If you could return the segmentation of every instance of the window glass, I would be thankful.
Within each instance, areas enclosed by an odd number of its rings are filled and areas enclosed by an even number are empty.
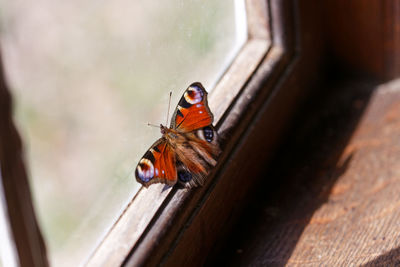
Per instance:
[[[16,122],[23,137],[35,208],[46,243],[51,263],[55,266],[73,266],[84,261],[102,239],[140,187],[134,177],[134,169],[139,159],[160,134],[159,129],[146,126],[148,122],[156,124],[165,123],[169,91],[173,91],[172,110],[186,87],[195,80],[201,82],[209,91],[226,69],[246,39],[245,13],[243,1],[225,0],[221,1],[205,0],[136,1],[120,0],[111,1],[73,0],[56,1],[50,0],[15,0],[0,2],[0,28],[2,52],[8,81],[14,97]]]

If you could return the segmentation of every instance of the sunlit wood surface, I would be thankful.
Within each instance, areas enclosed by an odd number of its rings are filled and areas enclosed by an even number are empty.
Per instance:
[[[241,222],[232,233],[230,242],[225,243],[227,250],[217,259],[229,262],[235,266],[358,266],[398,266],[400,262],[400,86],[400,79],[383,84],[361,80],[341,83],[332,87],[329,94],[321,95],[310,101],[306,112],[301,114],[291,132],[287,143],[281,151],[272,170],[265,175],[265,180],[247,213],[241,217]]]

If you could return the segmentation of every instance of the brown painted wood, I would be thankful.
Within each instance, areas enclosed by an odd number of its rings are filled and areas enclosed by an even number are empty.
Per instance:
[[[163,191],[164,185],[152,185],[149,189],[143,188],[137,194],[103,241],[85,265],[89,266],[120,266],[125,260],[129,254],[134,266],[145,263],[157,265],[169,249],[169,242],[174,239],[181,229],[202,195],[209,185],[210,181],[200,190],[192,190],[172,188]],[[239,96],[243,87],[254,73],[270,47],[269,31],[265,27],[269,25],[266,15],[267,11],[264,0],[248,0],[247,4],[249,17],[253,18],[249,23],[249,39],[209,96],[209,104],[214,116],[214,124],[221,124],[225,117],[225,113],[231,113],[230,106]],[[183,217],[177,214],[183,212]],[[170,229],[173,220],[174,227]]]
[[[260,171],[263,165],[253,164],[269,157],[295,105],[305,94],[305,85],[309,86],[311,80],[318,80],[316,69],[320,62],[321,45],[319,24],[315,24],[312,18],[304,12],[301,23],[296,23],[298,8],[292,1],[268,1],[271,15],[272,46],[262,63],[247,82],[234,103],[218,124],[218,129],[223,139],[224,153],[217,168],[217,172],[211,175],[204,186],[193,191],[178,190],[164,207],[141,241],[134,249],[126,264],[128,266],[154,266],[160,264],[168,266],[201,266],[217,240],[225,235],[241,209],[252,188],[260,176],[253,175]],[[314,36],[301,39],[305,42],[299,43],[296,35],[298,27],[303,32],[316,32]],[[309,6],[318,7],[318,2],[308,1],[302,8]],[[303,57],[298,49],[299,45],[306,46]]]
[[[128,255],[124,264],[130,266],[146,265],[151,266],[162,264],[174,266],[179,265],[201,265],[212,250],[216,241],[229,233],[230,226],[244,207],[246,200],[264,168],[261,162],[268,160],[296,106],[305,95],[307,90],[321,77],[322,48],[324,44],[321,1],[312,0],[302,1],[256,1],[248,0],[249,10],[253,15],[249,16],[249,40],[236,60],[210,96],[210,105],[215,115],[218,130],[223,140],[224,152],[214,173],[211,174],[204,187],[192,190],[180,189],[175,188],[161,193],[161,186],[154,186],[148,190],[141,190],[90,260],[88,266],[95,266],[120,263]],[[334,40],[326,46],[337,52],[340,58],[350,66],[381,75],[386,75],[388,70],[394,70],[386,60],[383,52],[370,58],[367,50],[359,51],[347,61],[345,52],[355,44],[342,37],[352,36],[351,29],[347,29],[347,35],[335,36],[338,32],[335,25],[328,19],[326,24],[334,28],[324,36]],[[358,41],[364,38],[372,48],[382,48],[381,44],[374,41],[368,28],[374,32],[382,32],[382,17],[371,13],[373,8],[367,7],[355,21],[358,27],[363,26],[365,18],[371,15],[371,19],[354,39]],[[384,9],[381,5],[376,5],[377,10]]]
[[[33,207],[31,195],[26,172],[23,160],[21,140],[13,122],[11,97],[4,76],[2,66],[0,66],[0,167],[1,181],[3,185],[10,225],[12,230],[12,234],[16,247],[20,265],[24,267],[35,266],[39,267],[44,266],[48,266],[44,242],[39,229]]]
[[[308,109],[297,117],[297,122],[276,160],[273,165],[263,177],[272,179],[261,183],[249,207],[250,211],[244,214],[240,223],[234,230],[230,240],[226,244],[225,251],[209,260],[210,264],[223,263],[230,266],[397,266],[400,262],[400,220],[400,146],[399,142],[400,124],[400,80],[381,85],[364,79],[337,84],[331,88],[328,94],[320,95],[308,103]]]
[[[286,0],[247,0],[249,39],[240,54],[210,96],[210,105],[216,116],[217,127],[222,139],[224,152],[215,171],[211,175],[204,187],[192,190],[174,188],[163,191],[161,185],[154,185],[148,190],[142,189],[135,197],[102,243],[88,262],[88,266],[101,266],[125,264],[129,266],[165,264],[169,266],[182,265],[201,265],[212,251],[222,245],[217,241],[227,236],[234,221],[238,218],[258,180],[270,178],[265,175],[265,164],[270,159],[295,109],[312,86],[321,79],[322,69],[324,38],[329,39],[325,47],[343,64],[356,71],[361,70],[386,79],[400,75],[400,5],[398,1],[382,0],[371,0],[367,6],[363,0],[348,1]],[[20,140],[11,119],[11,110],[9,94],[5,85],[1,89],[0,105],[1,127],[0,159],[4,184],[14,235],[23,266],[42,266],[47,264],[44,248],[34,215],[22,157]],[[387,259],[386,254],[380,254],[378,258]],[[294,232],[297,239],[302,232]],[[320,191],[324,188],[321,182]],[[322,16],[326,18],[323,24]]]
[[[395,0],[391,1],[386,1],[384,4],[384,11],[385,9],[384,18],[384,31],[385,33],[384,40],[385,70],[387,74],[386,77],[391,78],[400,77],[400,2]]]
[[[328,47],[332,53],[332,57],[342,65],[352,71],[365,72],[373,75],[378,78],[391,79],[400,76],[400,2],[395,0],[354,0],[350,1],[344,0],[328,0],[324,2],[324,10],[326,26],[325,34],[328,41]]]

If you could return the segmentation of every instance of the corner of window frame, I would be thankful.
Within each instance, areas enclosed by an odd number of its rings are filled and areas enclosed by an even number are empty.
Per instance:
[[[218,164],[208,178],[204,186],[193,190],[172,188],[162,191],[163,185],[157,184],[146,189],[142,187],[135,196],[101,243],[87,261],[85,266],[118,266],[123,265],[132,266],[165,264],[173,257],[173,253],[178,246],[183,234],[196,218],[204,202],[208,199],[218,183],[225,178],[223,174],[231,163],[232,154],[241,138],[245,135],[250,123],[257,117],[258,110],[277,89],[279,78],[295,59],[296,41],[294,25],[296,7],[294,1],[288,0],[245,0],[248,36],[247,40],[227,70],[219,80],[209,96],[209,105],[214,114],[215,124],[221,140],[223,151]],[[226,203],[228,209],[232,208],[233,203]]]
[[[216,127],[221,139],[223,151],[218,164],[208,178],[204,186],[193,190],[171,188],[162,192],[162,185],[154,185],[147,189],[141,188],[85,264],[89,266],[119,266],[124,264],[129,266],[167,264],[171,262],[184,262],[190,260],[191,253],[176,253],[190,234],[191,228],[203,220],[204,203],[212,203],[214,209],[224,203],[224,210],[216,218],[218,226],[213,229],[219,228],[235,204],[233,199],[223,193],[223,186],[229,179],[229,172],[244,140],[249,133],[260,112],[279,89],[279,79],[296,59],[296,47],[298,43],[295,35],[296,5],[294,0],[245,0],[247,17],[248,37],[246,42],[217,84],[209,97],[209,105],[214,114]],[[16,265],[25,266],[48,266],[45,245],[35,215],[24,162],[21,141],[13,122],[11,113],[12,107],[11,98],[3,76],[2,75],[0,87],[0,125],[3,129],[0,134],[0,151],[1,181],[3,189],[0,194],[7,207],[11,238],[15,245]],[[230,190],[240,189],[243,193],[253,181],[249,179],[245,181],[229,181],[231,185]],[[189,252],[199,246],[194,242],[185,248]],[[206,248],[213,240],[209,240],[201,246]],[[197,231],[197,238],[202,235]]]

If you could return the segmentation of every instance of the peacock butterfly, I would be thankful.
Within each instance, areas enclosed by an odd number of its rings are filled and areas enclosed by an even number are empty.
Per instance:
[[[188,87],[181,98],[173,114],[170,127],[160,125],[162,137],[156,141],[144,155],[139,162],[135,171],[136,180],[146,187],[154,183],[164,183],[170,186],[174,185],[178,181],[188,187],[193,187],[199,185],[203,185],[205,178],[209,172],[211,167],[215,166],[217,162],[217,158],[221,151],[219,147],[217,133],[212,125],[213,121],[213,115],[210,110],[207,103],[207,93],[203,86],[199,82],[195,82]]]

